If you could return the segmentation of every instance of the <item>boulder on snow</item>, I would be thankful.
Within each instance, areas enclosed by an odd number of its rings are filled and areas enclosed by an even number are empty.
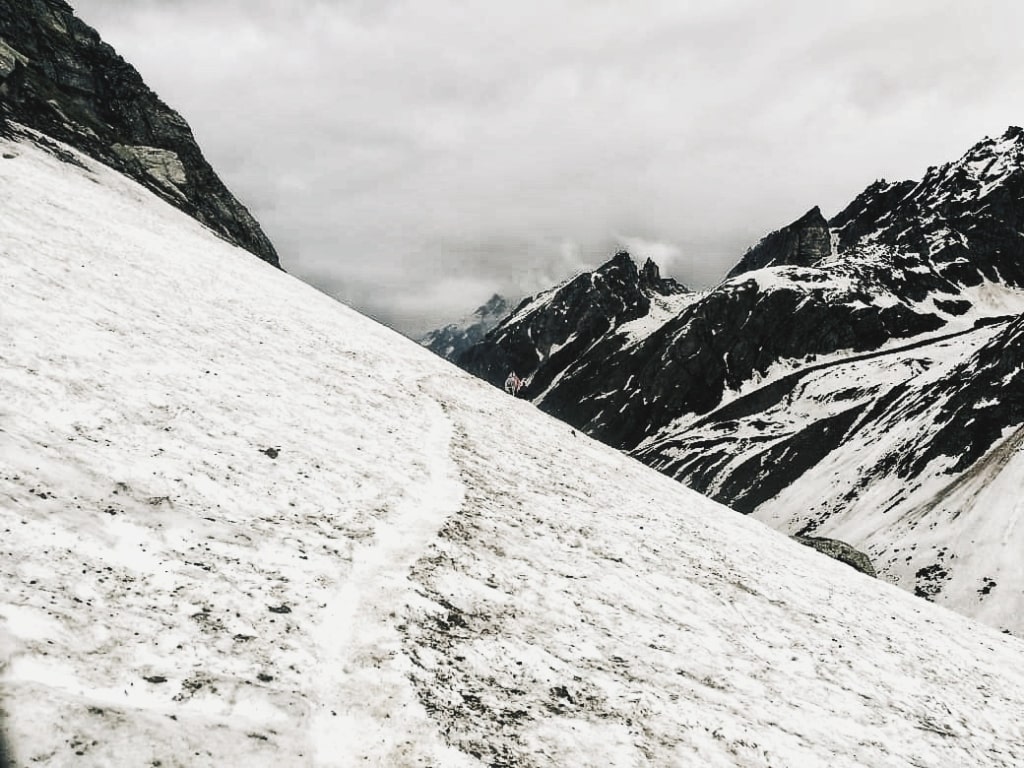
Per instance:
[[[877,574],[869,557],[864,553],[844,542],[830,538],[795,536],[794,539],[803,545],[811,547],[822,553],[842,562],[867,575],[877,579]]]

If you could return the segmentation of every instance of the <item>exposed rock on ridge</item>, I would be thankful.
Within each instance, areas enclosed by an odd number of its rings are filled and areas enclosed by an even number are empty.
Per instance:
[[[145,85],[137,71],[128,64],[61,0],[0,0],[0,124],[4,117],[66,143],[128,175],[221,235],[274,265],[280,267],[277,252],[248,210],[229,192],[202,155],[185,120],[163,102]]]
[[[817,205],[802,217],[790,225],[768,235],[746,253],[739,263],[730,271],[727,277],[731,278],[744,273],[766,267],[787,265],[808,267],[830,255],[831,248],[828,224]]]

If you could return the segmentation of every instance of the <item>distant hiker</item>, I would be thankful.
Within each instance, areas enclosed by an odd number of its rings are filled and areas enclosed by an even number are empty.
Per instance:
[[[519,390],[522,386],[522,381],[513,370],[511,371],[505,381],[504,386],[506,392],[513,396],[517,396]]]

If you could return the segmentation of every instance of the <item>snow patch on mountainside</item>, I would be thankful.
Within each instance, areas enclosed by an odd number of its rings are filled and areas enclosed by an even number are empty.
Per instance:
[[[667,323],[674,318],[688,306],[700,300],[706,294],[702,292],[687,292],[664,296],[657,294],[650,295],[650,308],[647,314],[637,319],[623,323],[615,329],[615,333],[627,337],[627,347],[641,343]]]

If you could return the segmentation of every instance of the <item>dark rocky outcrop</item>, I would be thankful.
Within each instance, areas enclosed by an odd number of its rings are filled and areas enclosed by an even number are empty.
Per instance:
[[[137,71],[128,64],[61,0],[0,0],[0,113],[2,119],[28,127],[67,144],[129,176],[224,237],[279,267],[276,251],[247,209],[229,192],[202,155],[185,120],[163,102],[145,85]]]
[[[819,209],[816,205],[802,217],[788,226],[769,234],[746,253],[740,261],[729,273],[726,277],[731,278],[747,272],[767,267],[787,265],[809,267],[831,254],[829,225]]]
[[[582,274],[539,299],[526,299],[481,341],[456,358],[457,365],[496,385],[501,385],[509,371],[515,371],[530,380],[522,396],[530,397],[545,390],[569,364],[584,360],[584,354],[621,324],[645,316],[650,309],[652,295],[667,296],[685,292],[685,288],[673,280],[661,278],[656,265],[649,261],[640,270],[627,252],[622,251],[595,271]]]
[[[795,541],[812,548],[857,570],[873,578],[877,578],[877,574],[869,556],[844,542],[833,539],[817,537],[795,536]]]
[[[663,296],[668,296],[687,292],[687,288],[671,278],[663,278],[660,273],[660,268],[652,259],[648,258],[640,269],[639,274],[639,285],[642,292],[649,294],[657,294]]]

